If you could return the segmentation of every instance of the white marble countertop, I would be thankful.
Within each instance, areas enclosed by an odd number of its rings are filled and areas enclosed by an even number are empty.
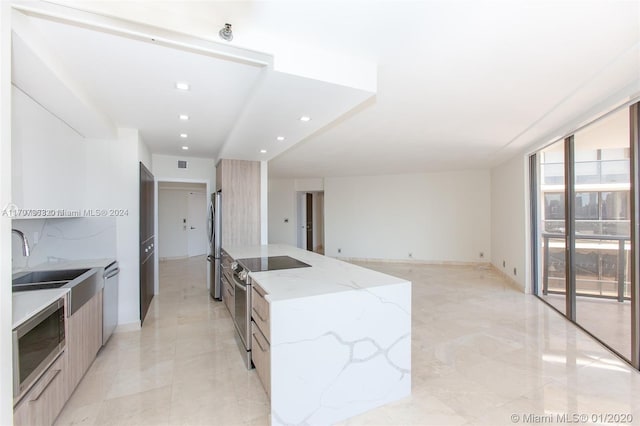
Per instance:
[[[258,246],[229,247],[224,249],[233,259],[276,256],[289,256],[311,265],[311,267],[259,272],[253,272],[249,275],[268,293],[267,297],[270,301],[287,300],[328,294],[395,284],[402,284],[408,281],[315,253],[286,245],[273,244]]]
[[[47,289],[21,292],[13,294],[12,317],[12,328],[14,329],[52,303],[69,292],[70,288],[60,288],[56,289]]]
[[[113,258],[100,258],[98,259],[68,260],[64,259],[55,261],[44,262],[27,268],[18,268],[13,270],[13,273],[32,271],[51,270],[78,269],[88,268],[89,269],[97,267],[104,268],[117,259]]]

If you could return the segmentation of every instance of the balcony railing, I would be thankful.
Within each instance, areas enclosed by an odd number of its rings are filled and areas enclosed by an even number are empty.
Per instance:
[[[626,236],[587,234],[576,234],[576,252],[580,251],[584,261],[576,263],[576,295],[581,296],[611,299],[617,299],[620,303],[630,299],[629,283],[627,279],[628,257],[630,250],[630,237]],[[543,249],[542,291],[543,295],[552,294],[566,294],[566,287],[549,286],[550,280],[564,282],[566,236],[560,233],[542,233]],[[611,285],[614,291],[604,291],[604,285]],[[598,291],[588,288],[592,283],[598,287]],[[602,259],[606,257],[616,259],[612,262]],[[555,257],[551,249],[557,249]],[[591,278],[595,273],[596,279]],[[613,274],[615,279],[610,279]],[[595,256],[596,262],[592,262]],[[554,274],[555,269],[558,273]]]

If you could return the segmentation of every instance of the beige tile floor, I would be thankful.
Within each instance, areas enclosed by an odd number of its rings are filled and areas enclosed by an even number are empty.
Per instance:
[[[631,305],[630,301],[619,302],[612,299],[601,299],[590,297],[578,297],[576,299],[576,322],[619,353],[627,359],[631,360]],[[564,294],[548,294],[542,298],[563,313],[566,312],[566,298]]]
[[[513,425],[511,416],[546,415],[569,414],[632,414],[640,424],[640,375],[535,297],[522,294],[496,273],[485,267],[472,267],[379,263],[367,263],[368,267],[406,278],[413,282],[413,380],[411,397],[348,420],[344,425]],[[205,285],[206,262],[203,256],[186,260],[165,261],[160,264],[161,294],[154,299],[142,331],[115,334],[101,352],[57,420],[56,425],[268,425],[269,404],[255,373],[244,369],[235,345],[231,320],[223,305],[209,300]]]

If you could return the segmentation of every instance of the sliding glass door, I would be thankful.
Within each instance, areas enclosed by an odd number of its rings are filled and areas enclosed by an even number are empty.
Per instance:
[[[637,327],[633,326],[636,317],[633,312],[635,293],[632,277],[632,245],[631,220],[634,210],[632,196],[632,155],[633,123],[630,119],[630,112],[636,107],[620,109],[585,127],[535,154],[538,169],[536,185],[531,185],[537,202],[532,203],[537,234],[534,239],[536,246],[536,294],[556,309],[637,367],[638,351],[633,337]]]
[[[624,108],[574,134],[575,159],[573,170],[575,178],[575,244],[576,288],[575,321],[584,328],[628,360],[631,360],[631,335],[630,248],[630,141],[629,110]]]
[[[566,313],[566,267],[565,196],[565,177],[564,142],[560,141],[543,150],[539,153],[540,171],[539,215],[540,221],[538,228],[540,232],[539,240],[542,265],[542,284],[539,288],[538,295],[562,313]]]

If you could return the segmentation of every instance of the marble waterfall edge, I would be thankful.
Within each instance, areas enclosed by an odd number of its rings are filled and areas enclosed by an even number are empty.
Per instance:
[[[271,301],[271,394],[272,424],[300,424],[323,425],[330,424],[409,396],[411,392],[411,282],[404,282],[309,297],[275,301]]]

